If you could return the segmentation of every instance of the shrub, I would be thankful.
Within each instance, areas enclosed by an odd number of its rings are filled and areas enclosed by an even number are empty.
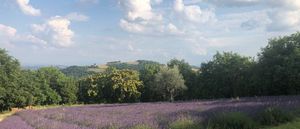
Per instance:
[[[184,118],[180,119],[172,123],[171,123],[169,128],[172,129],[199,129],[200,127],[200,125],[196,123],[192,120],[187,118]]]
[[[279,124],[288,122],[293,120],[294,118],[294,117],[291,113],[287,112],[284,111],[277,108],[276,108],[271,107],[267,108],[262,112],[259,114],[259,122],[263,125],[279,125]]]
[[[235,112],[231,112],[233,113],[221,114],[212,119],[208,124],[208,129],[256,129],[258,128],[255,122],[250,118],[244,114],[243,113]]]
[[[292,116],[299,117],[300,117],[300,108],[295,108],[297,109],[294,109],[294,111],[290,112],[294,115]]]
[[[285,124],[282,124],[278,126],[267,128],[264,129],[300,129],[300,119],[298,119],[292,122],[289,122]]]

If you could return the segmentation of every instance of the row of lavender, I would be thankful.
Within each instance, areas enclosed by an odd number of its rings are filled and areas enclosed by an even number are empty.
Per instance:
[[[248,113],[250,115],[262,110],[266,107],[279,107],[283,109],[294,109],[300,107],[300,96],[283,96],[279,97],[266,97],[252,98],[230,99],[211,101],[180,102],[174,103],[147,103],[125,104],[110,104],[90,105],[74,107],[64,107],[42,110],[30,110],[19,112],[0,123],[0,129],[32,129],[36,128],[51,129],[94,129],[114,127],[117,128],[128,128],[135,125],[142,124],[146,124],[154,128],[164,128],[171,122],[181,117],[188,117],[193,119],[196,121],[200,121],[213,115],[219,112],[238,111]]]

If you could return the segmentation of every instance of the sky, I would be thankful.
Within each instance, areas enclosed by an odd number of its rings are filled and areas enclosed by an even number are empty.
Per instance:
[[[0,48],[6,49],[9,53],[20,61],[22,65],[90,65],[95,63],[102,64],[106,62],[119,60],[124,61],[131,61],[141,59],[148,60],[152,60],[164,63],[174,58],[180,59],[184,59],[191,64],[199,66],[203,62],[209,61],[217,51],[230,51],[239,53],[245,56],[256,56],[262,47],[266,46],[269,39],[280,36],[288,35],[297,32],[300,28],[300,0],[0,0]]]

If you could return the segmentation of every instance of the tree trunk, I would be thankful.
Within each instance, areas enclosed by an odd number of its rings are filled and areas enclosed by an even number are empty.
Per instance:
[[[173,93],[170,93],[170,102],[173,102],[174,100],[174,98]]]

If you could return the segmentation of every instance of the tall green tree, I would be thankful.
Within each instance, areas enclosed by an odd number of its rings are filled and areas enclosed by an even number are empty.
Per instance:
[[[155,91],[154,93],[152,89],[151,89],[154,82],[155,76],[160,70],[160,64],[146,64],[140,71],[140,78],[142,82],[143,80],[144,87],[141,92],[142,92],[141,97],[141,101],[147,102],[150,101],[156,101],[158,99]]]
[[[31,93],[32,96],[28,96],[30,101],[28,104],[29,105],[42,105],[46,100],[46,96],[44,95],[42,90],[40,86],[41,86],[39,82],[38,84],[38,79],[35,71],[27,70],[22,70],[21,72],[21,76],[19,78],[20,82],[19,85],[22,89],[22,90],[26,92]]]
[[[236,53],[228,52],[220,53],[218,52],[213,58],[212,60],[206,63],[202,63],[199,77],[199,81],[198,85],[200,87],[198,91],[203,98],[226,98],[231,97],[246,96],[250,92],[249,89],[251,89],[250,84],[251,73],[250,69],[252,68],[255,63],[253,58],[241,56]]]
[[[58,101],[60,97],[61,99],[60,103],[63,104],[67,104],[76,103],[77,99],[77,97],[76,95],[78,90],[77,86],[75,82],[76,81],[71,78],[66,76],[58,69],[54,67],[44,67],[42,68],[41,68],[37,71],[37,75],[41,82],[39,83],[43,83],[40,85],[44,85],[45,90],[50,90],[47,85],[59,95],[59,97],[58,97],[52,92],[50,92],[51,97],[54,97],[54,99],[58,99]]]
[[[105,98],[104,98],[102,93],[102,89],[105,85],[106,81],[106,77],[105,74],[101,73],[99,74],[90,75],[89,77],[88,77],[80,79],[78,82],[79,87],[78,98],[79,101],[85,103],[100,103],[105,102]]]
[[[197,87],[196,82],[197,76],[196,71],[193,71],[192,66],[188,63],[183,60],[173,59],[169,61],[167,65],[171,68],[178,67],[179,71],[182,75],[185,81],[185,85],[187,86],[188,90],[186,90],[182,95],[181,94],[179,99],[193,99],[197,98]]]
[[[79,87],[80,91],[79,92],[80,100],[82,100],[86,103],[95,103],[106,102],[110,103],[115,102],[135,102],[139,100],[141,94],[140,90],[142,89],[142,83],[139,79],[139,75],[138,72],[131,70],[119,70],[112,68],[110,68],[104,72],[99,74],[93,75],[84,79],[80,80]]]
[[[166,67],[162,67],[160,71],[155,75],[155,79],[153,85],[152,90],[158,94],[163,100],[172,101],[174,101],[174,98],[183,91],[187,89],[186,85],[185,87],[183,76],[180,73],[177,67],[171,68]]]
[[[257,89],[259,89],[258,93],[266,95],[281,95],[300,94],[300,37],[300,32],[288,36],[271,39],[266,47],[262,49],[262,52],[258,56],[258,65],[257,69],[258,73],[258,77],[257,81],[261,83],[257,83]]]
[[[104,87],[104,97],[110,102],[133,102],[138,101],[141,95],[140,90],[141,90],[143,86],[141,81],[140,81],[138,72],[133,70],[114,70],[107,73],[107,80],[108,86]],[[107,92],[105,91],[109,91],[112,93]]]
[[[33,103],[33,96],[30,92],[20,85],[22,82],[22,75],[20,67],[19,61],[6,53],[8,52],[0,48],[0,110],[7,110],[12,107],[23,107],[29,104]]]

